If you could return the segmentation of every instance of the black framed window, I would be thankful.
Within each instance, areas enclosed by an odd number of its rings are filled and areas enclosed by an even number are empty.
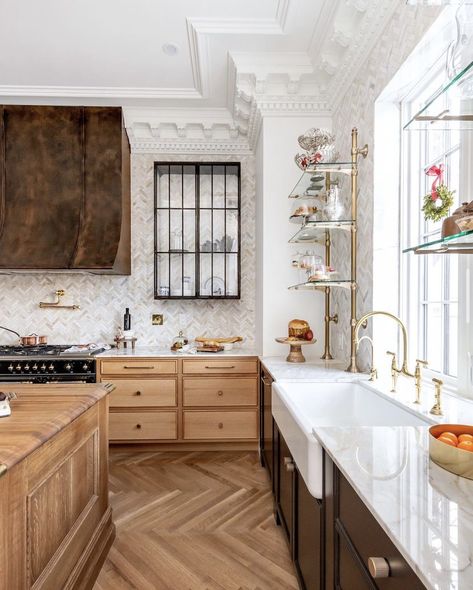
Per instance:
[[[154,205],[155,234],[154,285],[155,299],[239,299],[241,287],[241,176],[240,163],[222,163],[156,162],[154,181],[155,194]]]

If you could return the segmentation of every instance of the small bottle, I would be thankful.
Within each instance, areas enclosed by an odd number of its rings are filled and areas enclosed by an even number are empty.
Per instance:
[[[131,315],[129,312],[129,308],[126,308],[124,316],[124,331],[129,331],[131,328]]]

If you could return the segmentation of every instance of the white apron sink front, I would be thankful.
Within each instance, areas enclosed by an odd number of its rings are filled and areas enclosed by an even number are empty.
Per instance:
[[[416,426],[428,424],[430,421],[412,413],[364,386],[362,382],[346,382],[288,383],[272,383],[272,414],[288,446],[302,476],[311,494],[318,499],[322,499],[322,447],[313,434],[317,427],[396,426]]]

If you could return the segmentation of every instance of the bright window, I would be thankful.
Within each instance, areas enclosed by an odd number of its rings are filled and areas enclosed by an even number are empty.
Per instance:
[[[411,334],[415,335],[419,355],[428,360],[430,370],[452,377],[458,376],[457,350],[458,330],[458,255],[416,255],[408,254],[403,264],[402,283],[403,300]],[[424,195],[430,192],[434,178],[426,175],[425,171],[433,165],[444,167],[444,181],[451,190],[455,190],[456,203],[453,208],[457,207],[461,200],[459,192],[460,144],[459,131],[431,130],[404,132],[402,139],[402,176],[405,180],[401,199],[404,245],[409,246],[440,238],[443,221],[427,223],[421,210]],[[442,67],[429,80],[401,103],[403,119],[408,120],[442,83],[445,77],[445,71]]]

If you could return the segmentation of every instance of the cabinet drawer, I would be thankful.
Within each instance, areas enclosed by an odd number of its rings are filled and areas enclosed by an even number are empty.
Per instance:
[[[217,374],[234,374],[257,373],[257,359],[230,359],[222,358],[218,360],[211,359],[197,360],[183,360],[183,374],[204,374],[208,375]]]
[[[420,581],[368,509],[345,478],[339,473],[339,484],[338,488],[339,498],[339,520],[354,546],[364,565],[368,568],[368,558],[373,557],[384,557],[391,566],[391,575],[387,578],[379,578],[373,581],[379,590],[406,590],[425,590],[425,586]]]
[[[351,552],[344,539],[339,539],[339,557],[337,577],[338,581],[337,587],[341,590],[373,590],[374,586],[370,581],[363,569],[358,564],[355,557]]]
[[[138,380],[114,379],[108,382],[113,383],[115,387],[114,391],[109,395],[110,407],[152,407],[173,406],[177,406],[177,382],[175,378],[169,379],[146,379]]]
[[[257,405],[257,378],[231,378],[185,378],[183,382],[184,406],[240,406]]]
[[[116,440],[168,440],[177,438],[177,413],[173,411],[163,412],[111,412],[109,416],[109,437],[111,441]]]
[[[148,360],[129,359],[125,360],[113,360],[101,361],[101,375],[127,375],[160,374],[175,374],[177,371],[177,361],[173,360]]]
[[[256,439],[257,433],[257,411],[250,410],[246,411],[184,411],[184,439],[189,440],[204,439],[208,440],[215,439]]]

